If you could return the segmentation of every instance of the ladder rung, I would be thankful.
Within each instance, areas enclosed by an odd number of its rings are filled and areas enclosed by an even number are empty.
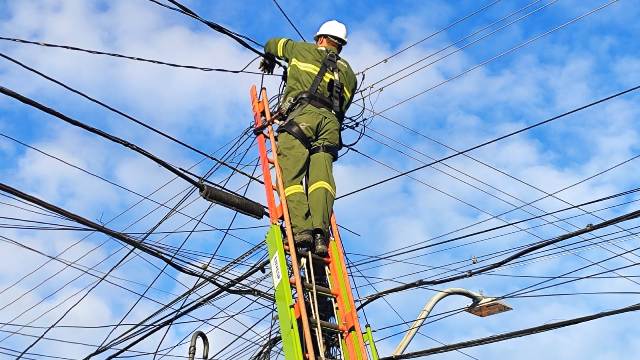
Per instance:
[[[328,322],[326,321],[320,320],[319,323],[321,328],[324,329],[331,330],[335,332],[346,332],[346,328],[333,323]],[[318,322],[314,319],[309,318],[309,320],[312,326],[314,326],[314,327],[318,325]]]
[[[317,285],[315,287],[317,292],[320,294],[328,296],[337,297],[338,293],[333,291],[329,288],[323,286]],[[306,290],[313,291],[313,284],[306,282],[302,282],[303,286]],[[290,282],[291,284],[295,284],[295,279],[291,278],[290,277]]]
[[[326,258],[316,255],[312,253],[311,255],[313,260],[320,261],[322,261],[327,264],[330,264],[331,261],[330,258]],[[304,256],[306,258],[308,258],[309,254],[309,252],[305,250],[299,250],[298,249],[297,254]],[[285,243],[284,248],[285,252],[289,253],[289,247]]]

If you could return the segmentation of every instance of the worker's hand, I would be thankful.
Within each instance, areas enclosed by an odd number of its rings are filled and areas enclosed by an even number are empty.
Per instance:
[[[276,65],[275,58],[272,54],[267,53],[265,57],[263,57],[260,63],[259,67],[260,71],[261,71],[266,74],[273,74]]]

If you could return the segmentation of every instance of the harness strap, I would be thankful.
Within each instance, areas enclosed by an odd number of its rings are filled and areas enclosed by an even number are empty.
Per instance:
[[[343,86],[339,79],[339,69],[337,65],[338,55],[334,52],[328,52],[319,69],[309,89],[299,94],[294,100],[292,104],[287,110],[290,112],[299,105],[306,103],[319,108],[325,108],[333,112],[341,123],[344,115],[340,106],[344,99],[343,94]],[[319,91],[319,87],[328,70],[333,74],[333,79],[328,82],[327,89],[329,96],[325,96]]]
[[[318,93],[318,88],[328,68],[331,72],[337,64],[336,54],[332,52],[329,52],[323,61],[316,76],[309,89],[308,92],[314,94]]]
[[[309,156],[319,153],[329,153],[332,157],[334,162],[337,160],[338,156],[339,146],[329,145],[316,145],[318,146],[313,146],[309,151]]]
[[[302,144],[307,150],[311,149],[312,145],[310,141],[300,126],[294,121],[290,119],[280,126],[277,131],[280,133],[283,132],[287,132],[295,138],[302,143]]]

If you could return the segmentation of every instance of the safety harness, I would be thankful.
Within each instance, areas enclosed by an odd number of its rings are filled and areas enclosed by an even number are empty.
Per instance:
[[[345,115],[342,111],[342,105],[344,101],[342,84],[339,79],[339,70],[337,64],[338,56],[334,51],[329,51],[323,61],[316,76],[309,89],[297,95],[289,107],[285,110],[286,122],[278,128],[278,132],[287,132],[302,143],[311,155],[322,152],[328,153],[332,155],[334,161],[336,160],[341,146],[323,145],[312,146],[310,139],[305,134],[301,127],[288,117],[295,109],[303,105],[308,104],[318,108],[324,108],[330,110],[336,117],[341,124]],[[333,79],[329,81],[327,88],[330,96],[325,96],[319,91],[319,87],[327,71],[333,73]]]

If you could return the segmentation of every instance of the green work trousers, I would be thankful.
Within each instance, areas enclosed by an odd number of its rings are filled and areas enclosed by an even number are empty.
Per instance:
[[[309,152],[300,141],[287,132],[281,132],[278,137],[278,158],[282,174],[290,217],[294,235],[305,230],[321,229],[328,237],[330,224],[330,218],[336,193],[332,169],[333,158],[330,153],[321,152],[309,156]],[[298,124],[310,141],[312,146],[323,145],[339,146],[340,126],[336,118],[308,105],[295,110],[289,118]],[[303,180],[306,176],[307,180],[307,188],[303,187]]]

